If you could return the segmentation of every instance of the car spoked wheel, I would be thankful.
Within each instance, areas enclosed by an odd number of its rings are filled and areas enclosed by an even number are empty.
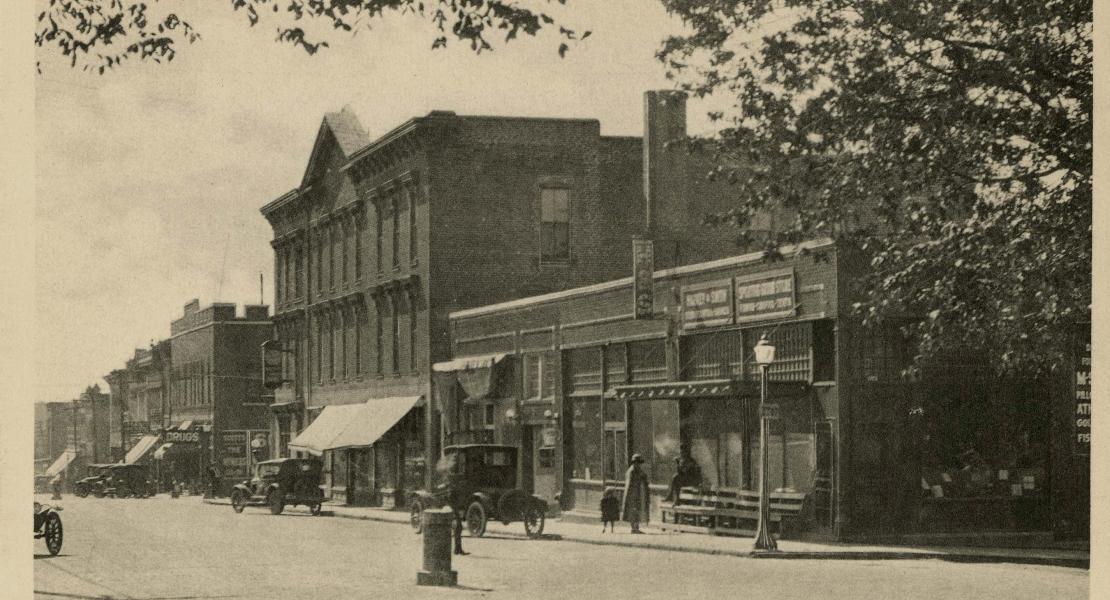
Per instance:
[[[57,555],[60,551],[62,547],[63,537],[63,526],[59,515],[52,512],[47,516],[44,528],[44,535],[48,551],[52,555]]]
[[[542,537],[545,522],[545,510],[537,506],[531,506],[524,511],[523,520],[526,532],[529,537],[534,539]]]
[[[75,494],[77,497],[84,498],[88,496],[88,488],[82,485],[77,487]]]
[[[313,516],[319,516],[322,511],[322,505],[319,501],[314,503],[309,506],[310,512]]]
[[[481,502],[475,501],[469,505],[466,514],[466,522],[467,528],[471,536],[478,537],[483,536],[486,530],[487,520],[486,510]]]
[[[242,513],[246,505],[246,502],[243,493],[239,490],[234,490],[231,495],[231,503],[233,510],[237,513]]]
[[[410,524],[416,534],[421,534],[423,529],[422,518],[422,514],[424,509],[423,504],[419,499],[413,499],[410,504]]]

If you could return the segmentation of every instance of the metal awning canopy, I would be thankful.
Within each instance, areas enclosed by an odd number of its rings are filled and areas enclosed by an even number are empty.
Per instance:
[[[506,357],[507,353],[497,353],[492,354],[462,357],[447,361],[435,363],[433,365],[433,371],[438,372],[449,372],[466,371],[490,368]]]
[[[45,473],[46,476],[54,477],[66,469],[71,462],[76,458],[77,454],[74,450],[65,450],[48,468]]]
[[[159,442],[159,435],[144,435],[127,453],[124,460],[124,464],[135,464],[145,456]]]
[[[675,399],[681,398],[746,397],[759,397],[760,387],[758,382],[739,380],[718,379],[716,380],[668,382],[622,385],[614,388],[616,398],[630,400]],[[768,395],[776,397],[795,396],[804,393],[809,384],[802,382],[768,382]]]
[[[364,403],[326,406],[320,414],[308,427],[289,442],[289,449],[319,455],[328,450],[372,445],[420,401],[421,396],[395,397],[371,399]]]

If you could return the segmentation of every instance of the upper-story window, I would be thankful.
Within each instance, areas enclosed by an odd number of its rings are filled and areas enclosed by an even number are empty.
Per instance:
[[[336,224],[332,224],[328,229],[329,239],[329,257],[328,272],[329,288],[335,288],[337,280],[336,275],[336,263],[337,247],[339,243],[340,232]]]
[[[415,188],[409,185],[406,190],[408,212],[409,238],[409,255],[410,263],[416,264],[418,258],[418,230],[416,204],[417,204],[417,196]]]
[[[323,288],[323,261],[324,251],[323,247],[325,238],[322,233],[317,237],[316,256],[317,265],[315,274],[316,289],[317,293],[321,292]]]
[[[295,290],[295,297],[298,298],[302,297],[303,293],[304,271],[304,256],[301,246],[298,245],[295,249],[295,278],[294,282]]]
[[[569,259],[569,223],[568,190],[561,188],[543,188],[541,192],[541,215],[540,234],[541,261],[563,261]]]
[[[348,249],[351,233],[351,229],[348,223],[345,222],[341,224],[339,229],[341,238],[341,275],[342,283],[345,284],[349,281],[349,253]]]
[[[524,389],[524,399],[537,399],[541,397],[542,393],[542,356],[539,354],[524,354],[523,359]]]
[[[391,263],[393,268],[398,268],[400,264],[400,193],[398,190],[391,195],[391,205],[390,207],[392,220],[391,243]]]
[[[360,280],[362,275],[363,261],[363,249],[362,240],[364,225],[364,220],[361,216],[357,216],[354,220],[354,265],[355,275],[354,277],[356,281]]]
[[[375,205],[376,231],[376,263],[377,269],[380,273],[384,268],[383,257],[384,235],[384,217],[383,212],[386,200],[380,197]]]

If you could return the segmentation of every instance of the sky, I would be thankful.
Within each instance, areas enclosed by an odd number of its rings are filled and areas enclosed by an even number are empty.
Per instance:
[[[258,208],[299,184],[323,114],[349,104],[373,139],[412,117],[437,109],[466,114],[597,118],[606,135],[642,135],[642,92],[673,87],[654,54],[666,34],[682,29],[655,1],[612,0],[605,2],[570,2],[568,25],[594,33],[560,60],[555,35],[526,38],[477,56],[457,42],[445,50],[430,50],[433,30],[414,18],[397,17],[378,22],[372,31],[331,36],[331,47],[313,56],[274,41],[273,26],[251,27],[224,2],[175,2],[204,38],[196,44],[182,47],[171,64],[133,63],[101,76],[78,71],[40,52],[44,72],[35,79],[35,209],[36,401],[69,400],[94,383],[106,389],[103,376],[132,357],[134,349],[168,337],[170,325],[188,301],[259,303],[259,274],[266,276],[261,301],[272,304],[272,233]],[[689,102],[690,130],[706,130],[708,107]]]

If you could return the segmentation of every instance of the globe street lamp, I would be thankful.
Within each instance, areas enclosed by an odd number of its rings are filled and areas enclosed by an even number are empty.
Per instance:
[[[777,551],[777,545],[769,530],[770,524],[770,513],[768,483],[768,456],[769,420],[766,414],[767,399],[768,369],[775,359],[775,349],[764,332],[754,348],[755,361],[759,366],[761,377],[760,412],[760,463],[759,516],[754,546],[754,550],[768,552]]]

